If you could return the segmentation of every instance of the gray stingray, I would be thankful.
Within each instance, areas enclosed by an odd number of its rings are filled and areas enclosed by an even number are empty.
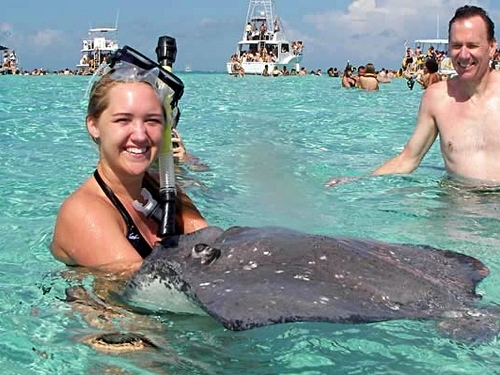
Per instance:
[[[480,297],[476,292],[476,285],[490,272],[482,262],[472,257],[448,250],[440,250],[426,246],[391,244],[373,240],[308,234],[279,227],[234,227],[225,231],[216,227],[209,227],[188,235],[177,236],[164,240],[153,252],[128,282],[121,297],[129,305],[151,310],[211,315],[230,330],[242,330],[278,323],[305,321],[348,323],[374,322],[397,319],[458,318],[467,318],[466,327],[473,320],[482,320],[491,328],[497,329],[497,315],[474,306]],[[458,331],[456,326],[447,326],[448,330]]]

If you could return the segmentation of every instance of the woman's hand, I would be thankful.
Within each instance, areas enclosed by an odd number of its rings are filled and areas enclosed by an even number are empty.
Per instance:
[[[184,163],[187,159],[187,153],[181,137],[177,130],[176,129],[172,129],[172,140],[171,138],[173,145],[173,155],[177,162],[182,163]]]

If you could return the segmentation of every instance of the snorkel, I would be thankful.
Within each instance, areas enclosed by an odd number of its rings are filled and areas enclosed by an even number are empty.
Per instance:
[[[175,233],[175,205],[176,195],[174,166],[171,137],[171,131],[176,125],[179,115],[179,111],[177,105],[184,92],[183,82],[171,72],[171,65],[175,60],[176,50],[175,39],[161,36],[157,50],[158,58],[165,67],[147,57],[136,50],[126,45],[112,53],[106,61],[100,65],[94,74],[93,79],[99,79],[103,76],[109,75],[110,79],[121,82],[144,82],[150,84],[155,90],[162,103],[166,117],[162,143],[158,157],[160,177],[159,200],[158,204],[144,188],[141,193],[146,203],[144,204],[138,201],[133,202],[134,208],[149,218],[155,218],[160,224],[157,235],[161,238]],[[162,38],[167,38],[171,43],[164,43]]]
[[[171,105],[172,98],[167,96],[163,104],[166,112],[166,120],[162,145],[158,156],[159,168],[159,175],[160,187],[159,192],[160,206],[163,210],[163,215],[158,229],[157,236],[162,238],[175,233],[175,207],[176,189],[175,182],[174,161],[172,147],[171,134],[174,122],[176,124],[179,114],[177,107],[174,112]],[[157,61],[163,68],[171,72],[173,63],[175,62],[177,50],[175,38],[160,35],[156,49]]]

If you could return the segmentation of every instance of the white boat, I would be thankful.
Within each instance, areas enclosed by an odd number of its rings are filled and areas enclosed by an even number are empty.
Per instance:
[[[430,48],[433,47],[437,51],[444,51],[447,55],[448,51],[448,39],[438,39],[419,39],[415,40],[415,51],[419,46],[424,56]],[[439,66],[439,70],[438,72],[442,75],[446,75],[449,77],[456,75],[456,72],[451,61],[450,57],[446,56],[440,61]]]
[[[281,19],[276,15],[274,7],[274,0],[250,0],[245,25],[243,29],[242,37],[237,46],[236,52],[226,64],[227,73],[234,75],[250,74],[257,75],[261,75],[266,65],[268,66],[268,71],[272,72],[275,67],[282,71],[285,67],[290,73],[292,70],[299,71],[303,55],[303,46],[302,41],[289,41],[286,36]]]
[[[185,70],[186,73],[192,72],[192,67],[191,69],[190,65],[186,65]]]
[[[118,31],[117,27],[103,27],[99,28],[90,28],[88,31],[88,37],[84,38],[82,42],[81,55],[79,63],[76,66],[77,70],[77,74],[92,74],[99,65],[113,52],[119,48],[118,39]]]
[[[0,75],[13,74],[21,74],[21,69],[19,64],[19,60],[14,50],[8,47],[0,45],[1,56],[2,56],[0,68]]]

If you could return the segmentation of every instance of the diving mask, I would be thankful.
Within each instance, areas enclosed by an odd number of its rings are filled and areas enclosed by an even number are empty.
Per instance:
[[[124,46],[111,54],[105,63],[101,64],[95,73],[93,77],[99,77],[105,74],[109,74],[112,79],[125,82],[132,81],[137,81],[149,83],[156,91],[161,101],[165,104],[170,103],[171,108],[175,109],[184,91],[184,86],[182,81],[175,75],[144,55],[129,46]]]

